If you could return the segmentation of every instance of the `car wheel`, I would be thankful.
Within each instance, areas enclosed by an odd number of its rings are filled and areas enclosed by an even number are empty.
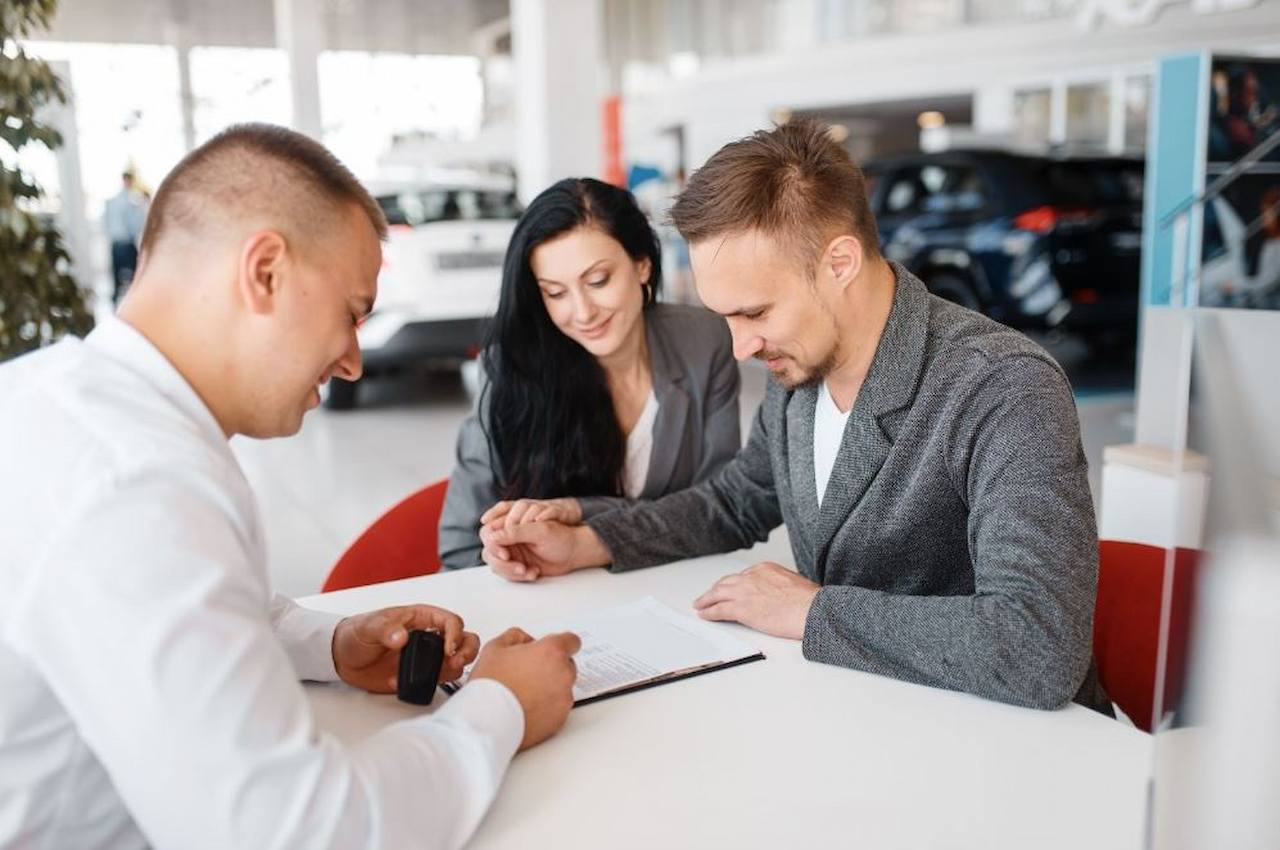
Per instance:
[[[356,407],[358,382],[354,382],[334,377],[329,380],[327,397],[325,403],[326,408],[333,410],[349,410]]]
[[[976,293],[968,281],[958,275],[944,273],[928,277],[927,288],[933,293],[944,299],[978,312],[982,312],[982,305]]]

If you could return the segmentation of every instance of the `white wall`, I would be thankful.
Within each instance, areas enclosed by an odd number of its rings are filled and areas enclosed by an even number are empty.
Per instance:
[[[1064,81],[1110,79],[1116,68],[1149,70],[1158,56],[1205,47],[1217,50],[1280,52],[1280,1],[1264,0],[1253,8],[1214,14],[1196,14],[1188,4],[1164,7],[1153,25],[1129,29],[1105,23],[1096,31],[1083,31],[1070,20],[974,27],[937,33],[884,36],[741,60],[706,63],[695,77],[647,84],[645,91],[626,91],[624,125],[627,143],[672,126],[686,127],[688,164],[695,168],[721,145],[754,129],[767,126],[776,108],[814,108],[943,95],[975,95],[975,122],[1002,124],[995,114],[998,100],[1013,106],[1009,93],[1013,87],[1060,84]]]

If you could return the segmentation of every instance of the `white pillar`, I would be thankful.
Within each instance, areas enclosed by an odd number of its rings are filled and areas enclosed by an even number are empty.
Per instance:
[[[322,138],[322,132],[317,59],[323,44],[323,30],[322,26],[323,4],[317,0],[274,0],[276,44],[287,53],[292,106],[292,128],[318,140]]]
[[[1062,77],[1056,77],[1051,85],[1050,104],[1050,123],[1048,140],[1051,145],[1060,145],[1065,143],[1067,139],[1068,123],[1067,117],[1068,85]]]
[[[820,9],[817,0],[792,0],[792,2],[777,5],[773,7],[774,22],[781,33],[780,41],[784,51],[796,53],[812,49],[818,44],[820,27],[826,10]]]
[[[1115,155],[1123,152],[1125,144],[1126,114],[1126,75],[1124,71],[1116,71],[1111,74],[1108,84],[1108,120],[1107,151]]]
[[[192,85],[190,65],[190,26],[184,22],[172,21],[167,27],[167,40],[175,49],[178,68],[179,97],[184,145],[184,150],[190,152],[196,145],[196,135],[194,115],[195,100]]]
[[[62,231],[64,244],[71,261],[71,275],[83,289],[94,293],[98,291],[90,249],[91,239],[83,187],[76,115],[76,92],[70,85],[71,77],[69,61],[49,62],[52,71],[67,85],[69,96],[67,103],[49,102],[41,108],[38,119],[60,132],[64,143],[55,153],[58,169],[58,192],[60,199],[59,225]],[[96,306],[92,300],[88,303],[91,310]]]
[[[518,195],[525,204],[554,181],[571,176],[601,177],[603,159],[602,101],[604,94],[605,72],[602,55],[603,34],[598,0],[511,0],[512,48],[515,70],[515,89]]]
[[[1011,136],[1014,130],[1015,108],[1015,97],[1013,88],[1007,85],[999,84],[980,87],[975,93],[973,102],[972,123],[974,131],[980,136]]]

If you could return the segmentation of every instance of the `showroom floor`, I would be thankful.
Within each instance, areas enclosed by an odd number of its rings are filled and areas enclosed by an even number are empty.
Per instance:
[[[353,412],[334,413],[322,408],[309,415],[300,434],[293,438],[263,442],[237,438],[232,444],[256,493],[266,530],[272,578],[278,591],[295,597],[317,592],[331,565],[366,526],[402,497],[429,482],[450,474],[456,429],[469,410],[467,396],[457,373],[418,372],[371,382],[362,388],[361,406]],[[1103,446],[1133,439],[1132,366],[1085,361],[1081,352],[1069,343],[1049,343],[1050,349],[1066,364],[1076,388],[1091,482],[1097,500]],[[763,393],[766,376],[760,364],[743,365],[742,415],[744,436]],[[759,559],[789,561],[786,531],[780,528],[757,552]]]

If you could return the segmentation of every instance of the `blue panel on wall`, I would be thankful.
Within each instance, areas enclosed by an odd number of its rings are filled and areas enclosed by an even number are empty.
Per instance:
[[[1155,103],[1149,130],[1143,241],[1142,286],[1144,304],[1151,306],[1171,305],[1176,278],[1190,280],[1199,259],[1201,213],[1192,208],[1179,225],[1163,221],[1174,211],[1196,197],[1204,188],[1205,137],[1209,59],[1207,51],[1165,58],[1160,63],[1156,82]]]

